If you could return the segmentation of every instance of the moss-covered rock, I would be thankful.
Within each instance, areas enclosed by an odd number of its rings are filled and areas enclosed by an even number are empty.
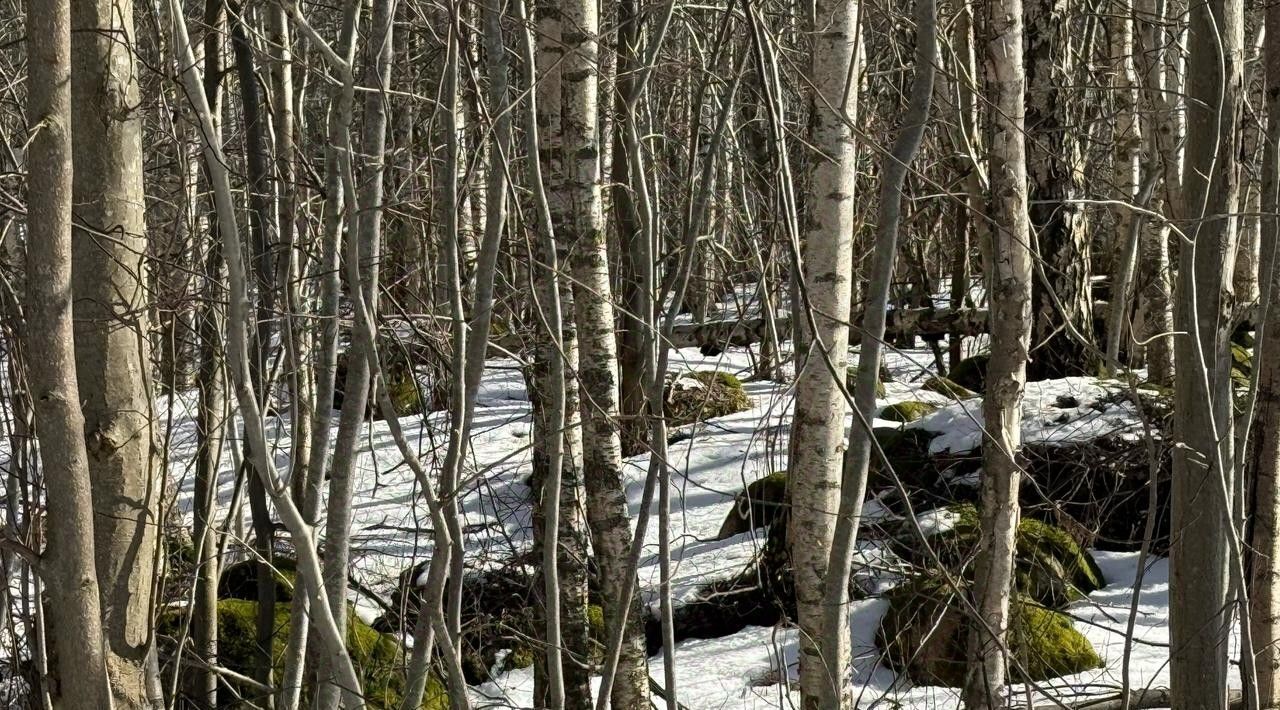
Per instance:
[[[421,390],[413,369],[409,361],[399,350],[392,348],[385,350],[382,365],[386,391],[398,416],[408,416],[422,413],[425,409]],[[348,369],[350,364],[349,350],[339,354],[334,387],[334,409],[341,408],[344,402],[347,388]],[[372,383],[367,394],[369,398],[366,410],[366,418],[386,418],[376,400],[372,396]]]
[[[664,391],[666,415],[668,426],[682,426],[747,410],[752,404],[739,379],[730,373],[719,371],[699,371],[681,375],[668,382]]]
[[[257,583],[259,564],[258,559],[254,558],[234,563],[224,568],[219,575],[218,599],[235,599],[251,601],[257,601]],[[276,602],[287,602],[292,600],[294,584],[297,576],[295,559],[277,556],[271,563],[276,581]]]
[[[350,612],[348,620],[347,647],[361,681],[363,694],[368,707],[389,710],[400,707],[406,683],[405,668],[407,660],[405,650],[393,635],[379,633]],[[252,677],[256,646],[257,603],[252,601],[231,598],[218,601],[219,664],[229,669]],[[275,634],[272,640],[271,654],[274,670],[277,675],[282,672],[291,619],[291,604],[281,603],[275,607]],[[429,680],[422,707],[426,710],[442,710],[449,707],[447,692],[439,678],[433,673]],[[239,686],[232,680],[223,678],[228,685],[220,691],[219,705],[237,706],[237,696],[247,700],[252,698],[255,692],[252,688]],[[177,638],[182,620],[181,613],[172,613],[162,616],[158,630],[162,637]]]
[[[420,414],[425,410],[419,385],[412,373],[407,367],[393,369],[387,374],[386,391],[398,416],[407,416]]]
[[[735,498],[733,506],[723,522],[716,539],[725,539],[750,530],[767,526],[777,519],[786,503],[787,495],[787,472],[779,471],[752,482],[741,492]]]
[[[1237,344],[1245,348],[1254,349],[1256,341],[1255,332],[1249,328],[1246,324],[1243,324],[1234,331],[1230,339],[1233,344]]]
[[[918,428],[879,427],[872,431],[894,473],[907,489],[926,489],[936,485],[939,473],[938,465],[929,454],[930,443],[937,434]],[[870,460],[870,471],[869,488],[873,490],[896,487],[882,459],[873,450]]]
[[[915,421],[936,410],[937,406],[929,403],[918,401],[905,401],[887,405],[879,411],[878,418],[886,420],[907,423]]]
[[[921,384],[921,389],[939,394],[954,399],[966,399],[976,396],[975,393],[946,377],[938,376],[931,376]]]
[[[537,654],[532,642],[542,631],[538,616],[541,582],[523,565],[512,564],[501,568],[471,571],[465,575],[462,584],[462,654],[464,678],[468,684],[475,685],[491,680],[493,673],[526,666]],[[430,563],[424,562],[401,571],[395,595],[391,601],[391,611],[373,622],[374,627],[384,632],[401,633],[413,628],[417,620],[423,587],[418,583],[424,580]],[[594,580],[589,580],[589,598]]]
[[[948,374],[948,378],[955,384],[975,392],[981,392],[985,390],[985,383],[990,356],[986,354],[979,354],[961,360]]]
[[[1253,373],[1252,350],[1238,343],[1232,342],[1230,346],[1230,352],[1232,361],[1230,374],[1233,384],[1239,388],[1248,388]]]
[[[938,577],[919,576],[901,585],[889,594],[889,605],[878,632],[878,644],[885,650],[889,664],[917,685],[963,686],[966,667],[966,648],[969,630],[963,608],[953,589]],[[1015,663],[1011,665],[1010,679],[1014,681],[1040,681],[1101,667],[1101,659],[1085,637],[1076,630],[1067,615],[1040,606],[1029,597],[1018,593],[1012,601],[1008,641]]]
[[[1019,524],[1015,539],[1015,583],[1018,590],[1044,607],[1063,608],[1069,603],[1101,588],[1105,583],[1101,571],[1092,557],[1064,530],[1039,520],[1023,519]],[[968,503],[941,509],[939,517],[947,519],[951,525],[949,529],[929,535],[925,540],[950,573],[968,577],[972,569],[972,558],[978,548],[980,520],[977,509]],[[894,548],[903,558],[918,564],[926,564],[930,559],[921,541],[915,538],[913,532],[894,541]]]
[[[886,367],[882,366],[876,383],[875,392],[877,398],[882,399],[886,396],[887,392],[885,382],[890,382],[894,380]],[[857,376],[857,366],[849,366],[846,370],[846,380],[845,384],[847,389],[852,392],[856,386]]]

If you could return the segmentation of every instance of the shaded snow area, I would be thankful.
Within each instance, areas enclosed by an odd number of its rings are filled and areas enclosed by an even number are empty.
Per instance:
[[[721,369],[741,376],[754,405],[751,410],[711,421],[692,438],[672,445],[672,537],[676,600],[688,599],[702,584],[742,572],[765,541],[763,530],[714,541],[735,495],[750,482],[785,467],[792,394],[787,385],[747,380],[752,362],[745,349],[734,348],[718,356],[704,357],[695,349],[672,351],[671,370]],[[462,506],[468,565],[473,568],[499,564],[529,548],[530,496],[524,481],[530,473],[532,428],[528,396],[516,361],[492,360],[479,393]],[[1062,699],[1113,692],[1120,688],[1127,626],[1133,624],[1128,678],[1133,688],[1167,686],[1168,571],[1165,559],[1153,559],[1146,572],[1131,620],[1137,553],[1096,553],[1108,585],[1067,610],[1106,662],[1103,669],[1040,684],[1038,689],[1014,689],[1022,699],[1047,691]],[[413,476],[401,459],[383,421],[365,428],[360,450],[354,506],[352,575],[388,599],[402,570],[431,556],[431,528]],[[674,650],[680,703],[691,709],[790,707],[800,696],[788,690],[797,673],[796,629],[751,627],[722,639],[681,641]],[[1077,441],[1116,430],[1140,432],[1132,407],[1108,396],[1116,387],[1095,380],[1076,378],[1029,385],[1024,406],[1024,438],[1029,441]],[[850,621],[854,642],[856,692],[862,707],[945,708],[958,706],[954,689],[912,686],[885,665],[874,638],[887,602],[874,597],[853,603]],[[885,404],[916,399],[946,406],[913,425],[939,432],[933,451],[970,449],[978,445],[981,399],[956,402],[919,388],[934,359],[927,349],[889,353],[886,363],[895,381],[887,383]],[[180,506],[189,511],[194,472],[194,399],[175,398],[168,444],[173,473],[180,482]],[[473,690],[478,707],[531,707],[532,671],[522,669]],[[436,465],[445,453],[444,412],[401,420],[427,463]],[[658,535],[655,506],[639,574],[646,602],[656,603]],[[633,521],[638,512],[649,456],[642,455],[627,460],[626,485]],[[220,506],[231,505],[239,442],[228,442],[221,474]],[[288,471],[288,418],[271,422],[279,470]],[[927,512],[921,523],[940,531],[952,523],[945,514]],[[861,560],[889,554],[872,541],[860,543]],[[357,598],[357,611],[370,620],[379,610],[371,601]],[[661,684],[664,672],[661,655],[651,658],[651,676]],[[231,527],[247,536],[249,514],[245,505],[243,525]],[[869,516],[879,510],[874,501],[867,506]],[[880,592],[894,582],[881,580]],[[876,425],[901,426],[877,420]]]

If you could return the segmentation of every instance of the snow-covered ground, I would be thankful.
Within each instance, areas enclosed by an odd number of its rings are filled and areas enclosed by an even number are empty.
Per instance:
[[[742,571],[764,540],[760,531],[714,541],[733,498],[749,482],[784,467],[791,406],[790,388],[770,382],[746,381],[753,409],[712,421],[696,437],[671,446],[670,457],[679,473],[672,479],[672,532],[676,598],[685,599],[704,583]],[[528,397],[516,363],[508,360],[490,360],[479,395],[463,507],[468,563],[475,566],[507,558],[528,545],[529,502],[524,481],[530,470],[531,426]],[[1050,692],[1061,698],[1119,690],[1128,649],[1129,684],[1134,688],[1167,686],[1168,573],[1166,560],[1154,559],[1146,571],[1135,608],[1132,643],[1124,640],[1133,604],[1137,553],[1096,553],[1108,585],[1070,608],[1078,629],[1088,637],[1105,660],[1105,668],[1016,692]],[[353,535],[353,573],[371,588],[389,595],[401,570],[431,555],[430,530],[414,477],[401,460],[383,422],[375,422],[367,429],[358,462]],[[750,627],[726,638],[682,641],[675,650],[679,702],[691,709],[788,707],[799,698],[778,680],[795,679],[797,646],[795,629]],[[1120,404],[1100,411],[1092,406],[1108,389],[1089,379],[1072,379],[1030,386],[1024,410],[1028,440],[1069,440],[1133,424],[1132,412]],[[909,686],[884,665],[873,639],[886,602],[873,598],[855,603],[850,621],[854,640],[856,683],[862,707],[944,708],[957,706],[955,690]],[[180,485],[179,505],[189,510],[195,439],[193,400],[176,397],[168,444],[172,470]],[[885,403],[920,399],[947,406],[949,399],[918,389],[933,360],[927,349],[890,353],[886,362],[896,381],[887,384]],[[924,425],[943,432],[933,447],[965,449],[976,443],[981,400],[973,399],[945,407]],[[532,674],[526,670],[512,672],[474,691],[478,707],[531,707]],[[721,355],[706,358],[693,349],[671,351],[671,370],[720,369],[749,377],[751,361],[746,349],[734,348]],[[402,420],[428,463],[443,455],[442,413]],[[656,509],[639,575],[645,596],[651,602],[658,582]],[[649,457],[643,455],[627,460],[626,482],[633,520],[638,511]],[[228,446],[221,476],[221,506],[229,506],[232,496],[235,446]],[[287,470],[288,418],[273,424],[280,470]],[[661,657],[651,659],[651,675],[660,682],[664,674]],[[359,612],[372,618],[378,608],[366,600],[357,600]],[[875,543],[863,542],[862,553],[876,555]]]

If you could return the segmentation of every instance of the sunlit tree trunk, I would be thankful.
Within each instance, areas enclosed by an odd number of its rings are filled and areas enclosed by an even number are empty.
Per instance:
[[[1004,648],[1009,620],[1010,593],[1013,579],[1014,536],[1020,513],[1018,499],[1021,471],[1016,458],[1021,439],[1021,408],[1032,326],[1032,259],[1028,213],[1028,185],[1023,113],[1026,78],[1022,56],[1024,26],[1022,0],[997,0],[990,4],[984,62],[986,83],[993,124],[988,154],[989,202],[993,242],[988,270],[990,287],[991,356],[988,367],[983,411],[984,431],[980,511],[980,534],[973,585],[976,615],[969,637],[969,661],[964,690],[966,708],[977,710],[1003,707],[1007,672]]]
[[[1110,18],[1111,57],[1116,119],[1113,131],[1112,159],[1114,198],[1120,203],[1113,210],[1112,248],[1115,259],[1111,274],[1111,289],[1112,305],[1107,315],[1106,366],[1119,368],[1121,352],[1131,351],[1128,325],[1131,318],[1131,295],[1141,240],[1141,223],[1131,206],[1138,198],[1140,162],[1143,144],[1138,115],[1138,84],[1134,62],[1134,13],[1129,0],[1117,0]]]
[[[562,125],[566,208],[562,237],[569,245],[579,359],[582,459],[582,473],[586,491],[586,509],[601,580],[606,626],[615,625],[621,616],[632,534],[622,474],[622,453],[618,427],[619,375],[608,253],[602,209],[599,121],[599,19],[595,0],[567,0],[561,7],[562,35],[565,41]],[[648,704],[648,673],[642,615],[638,595],[630,606],[622,655],[611,699],[617,708],[643,707]],[[581,699],[567,704],[590,706],[590,692],[586,674],[582,675],[582,687],[575,693]],[[566,667],[566,681],[575,677]]]
[[[1261,290],[1259,336],[1253,362],[1259,363],[1252,470],[1255,475],[1251,545],[1253,551],[1249,617],[1256,649],[1257,686],[1260,708],[1280,706],[1280,479],[1280,356],[1280,230],[1280,223],[1273,218],[1261,220]],[[1264,51],[1266,76],[1264,93],[1267,115],[1263,149],[1261,207],[1266,214],[1280,213],[1280,42],[1271,41]],[[1265,32],[1268,37],[1280,37],[1280,3],[1273,3],[1265,9]]]
[[[98,579],[95,570],[95,531],[90,466],[85,437],[85,417],[80,404],[74,346],[72,301],[72,166],[71,5],[69,0],[35,0],[27,4],[28,110],[33,130],[27,152],[28,164],[26,298],[28,372],[45,483],[48,526],[46,567],[42,575],[49,595],[48,616],[56,663],[55,704],[74,710],[98,710],[111,707]]]
[[[856,93],[849,80],[857,76],[858,4],[855,0],[817,0],[809,80],[812,84],[811,153],[808,181],[808,209],[803,260],[803,279],[808,301],[792,303],[793,314],[808,313],[812,319],[809,342],[797,380],[791,447],[790,486],[792,505],[787,536],[794,573],[800,636],[800,687],[805,710],[827,707],[834,687],[842,695],[846,679],[829,677],[828,667],[845,667],[841,657],[829,663],[823,654],[836,647],[823,636],[824,585],[839,505],[846,406],[841,384],[846,375],[852,281],[852,237],[855,225],[853,207],[857,165],[854,135],[847,121],[856,121]]]
[[[73,281],[77,373],[93,489],[95,550],[114,704],[123,709],[149,707],[160,701],[147,695],[148,663],[154,663],[153,632],[160,499],[159,468],[153,449],[149,323],[143,259],[146,251],[142,165],[142,118],[133,51],[133,3],[129,0],[76,0],[72,6],[74,190]]]

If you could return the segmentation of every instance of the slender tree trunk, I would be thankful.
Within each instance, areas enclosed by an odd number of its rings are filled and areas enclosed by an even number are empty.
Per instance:
[[[611,210],[617,235],[618,251],[616,255],[619,302],[618,327],[618,353],[620,369],[620,411],[625,439],[622,444],[627,451],[640,451],[645,437],[641,418],[645,401],[643,374],[645,360],[643,323],[640,316],[644,300],[640,282],[643,265],[636,263],[642,250],[638,240],[642,239],[640,219],[634,203],[631,172],[625,143],[629,118],[627,103],[634,100],[637,89],[635,73],[640,64],[641,18],[636,0],[619,0],[617,7],[618,23],[612,161]]]
[[[599,19],[595,0],[568,0],[560,8],[566,56],[563,75],[564,110],[562,120],[566,177],[565,189],[567,213],[562,237],[569,245],[578,346],[581,393],[583,476],[586,492],[586,510],[601,581],[605,624],[610,628],[621,620],[631,538],[627,501],[622,474],[622,446],[617,424],[619,412],[619,374],[607,246],[602,209],[599,121]],[[612,694],[614,708],[639,708],[648,705],[648,671],[640,599],[634,597],[629,611],[620,663]],[[590,690],[582,673],[581,686],[577,706],[590,707]]]
[[[1174,110],[1180,88],[1168,48],[1176,31],[1166,31],[1163,26],[1170,14],[1167,0],[1138,0],[1135,7],[1138,23],[1136,37],[1140,70],[1143,76],[1143,89],[1139,94],[1146,151],[1146,170],[1158,171],[1159,188],[1155,191],[1149,209],[1159,214],[1181,181],[1180,164],[1181,124]],[[1144,355],[1150,381],[1166,385],[1172,385],[1173,369],[1171,290],[1169,241],[1171,229],[1165,220],[1147,220],[1141,239],[1141,257],[1139,263],[1139,302],[1136,323],[1141,325],[1140,338],[1145,342]]]
[[[212,666],[218,659],[218,583],[220,571],[219,546],[216,524],[217,489],[228,415],[223,340],[225,318],[221,304],[225,302],[223,261],[217,239],[217,218],[212,205],[207,205],[207,218],[203,220],[208,244],[201,249],[193,243],[193,250],[204,271],[203,300],[197,311],[199,346],[197,433],[198,437],[194,499],[193,531],[198,563],[192,617],[192,634],[197,654],[211,666],[186,676],[192,697],[202,698],[211,708],[217,705],[218,677]],[[204,76],[220,76],[223,70],[219,39],[222,22],[222,0],[207,0],[204,21],[209,34],[204,41]],[[221,95],[219,82],[206,80],[203,86],[215,131],[221,128]],[[210,181],[206,171],[202,177],[207,186]]]
[[[216,135],[209,104],[201,90],[202,83],[179,0],[169,0],[167,5],[176,59],[182,70],[182,80],[201,130],[205,166],[211,179],[223,252],[227,265],[229,296],[228,342],[232,379],[254,468],[264,480],[264,488],[271,492],[274,505],[289,532],[298,557],[299,585],[310,598],[313,624],[320,638],[325,667],[331,670],[344,690],[344,699],[352,709],[363,706],[359,679],[321,584],[320,561],[310,527],[277,475],[273,460],[268,452],[261,408],[253,387],[249,346],[249,327],[252,320],[248,306],[248,277],[238,232],[226,159]],[[349,78],[350,70],[347,64],[345,73]]]
[[[1134,282],[1142,230],[1134,224],[1140,220],[1129,206],[1137,200],[1140,174],[1140,160],[1143,144],[1138,115],[1138,84],[1134,62],[1134,13],[1129,0],[1116,0],[1110,19],[1111,57],[1114,64],[1112,80],[1117,120],[1113,130],[1113,181],[1116,199],[1122,203],[1113,210],[1113,240],[1115,260],[1111,276],[1111,306],[1107,316],[1106,366],[1114,371],[1120,367],[1121,351],[1131,351],[1128,326],[1131,318],[1130,295]]]
[[[987,159],[991,198],[988,208],[993,228],[992,260],[987,266],[991,288],[991,351],[983,409],[985,430],[980,510],[981,522],[973,590],[977,615],[969,637],[969,661],[963,696],[967,709],[978,710],[1003,707],[1006,676],[1005,646],[1013,572],[1014,537],[1019,517],[1018,495],[1021,471],[1016,459],[1021,437],[1021,408],[1032,326],[1032,259],[1028,213],[1028,181],[1023,115],[1027,79],[1022,59],[1023,37],[1023,9],[1021,0],[997,0],[990,5],[984,66],[993,124]]]
[[[382,224],[385,147],[387,123],[385,90],[390,86],[393,34],[396,0],[378,0],[373,4],[370,32],[365,49],[364,85],[375,89],[365,94],[361,141],[362,170],[358,187],[353,183],[356,157],[351,150],[349,130],[343,132],[339,159],[348,203],[359,207],[353,217],[355,238],[347,243],[343,262],[348,291],[353,297],[363,299],[368,317],[376,318],[379,290],[379,265],[382,253]],[[346,601],[349,572],[353,496],[358,445],[368,404],[367,393],[373,376],[368,358],[370,344],[361,338],[354,338],[348,356],[344,398],[332,466],[328,504],[324,584],[339,630],[345,634],[348,622]],[[325,701],[335,702],[342,688],[336,681],[322,687],[322,708]]]
[[[546,649],[535,659],[535,701],[545,707],[561,708],[569,701],[571,679],[564,665],[569,633],[564,631],[563,614],[576,597],[572,579],[562,580],[560,564],[574,543],[566,534],[577,511],[564,509],[564,489],[575,484],[576,475],[573,448],[568,434],[576,417],[572,410],[578,400],[569,393],[573,360],[572,324],[564,316],[572,311],[571,289],[562,285],[559,267],[563,242],[556,233],[564,224],[561,109],[562,63],[564,49],[561,39],[562,24],[558,4],[552,0],[537,2],[537,51],[529,51],[530,29],[525,29],[526,59],[536,64],[526,68],[526,86],[532,91],[529,109],[533,122],[526,130],[530,151],[530,183],[534,192],[537,212],[536,235],[530,254],[534,289],[535,349],[529,380],[534,419],[534,459],[533,488],[535,492],[534,543],[542,561],[541,582]],[[522,4],[519,20],[527,22]]]
[[[345,83],[335,91],[333,104],[329,110],[326,134],[328,138],[325,154],[326,194],[322,215],[323,226],[318,262],[314,268],[314,279],[319,281],[316,309],[320,321],[315,340],[315,362],[312,374],[315,385],[311,448],[313,453],[305,470],[295,470],[294,476],[301,477],[301,501],[296,504],[302,517],[311,526],[318,522],[321,493],[328,471],[339,341],[338,337],[345,205],[347,201],[343,189],[338,150],[350,126],[354,96],[354,87]],[[306,668],[312,661],[307,652],[310,624],[298,624],[291,627],[282,668],[280,709],[297,710],[306,676]],[[349,0],[343,6],[343,19],[335,52],[349,68],[354,62],[356,47],[355,38],[361,7],[360,3]],[[295,594],[292,603],[293,618],[306,618],[310,612],[310,594]]]
[[[1280,707],[1280,358],[1276,354],[1280,349],[1280,223],[1275,215],[1280,211],[1280,43],[1273,40],[1280,35],[1280,4],[1271,4],[1265,10],[1265,34],[1272,39],[1264,50],[1267,123],[1264,135],[1261,203],[1264,214],[1273,215],[1261,220],[1261,313],[1254,363],[1261,363],[1258,379],[1254,427],[1256,438],[1252,449],[1254,474],[1251,546],[1253,550],[1249,618],[1256,650],[1257,688],[1260,708]]]
[[[266,142],[267,123],[259,90],[256,64],[243,9],[238,2],[229,2],[232,43],[237,73],[241,113],[244,125],[245,158],[248,199],[248,216],[251,256],[256,288],[256,326],[251,332],[253,344],[253,385],[261,398],[260,405],[265,411],[269,406],[268,367],[275,320],[273,278],[268,232],[270,201],[267,191],[269,164]],[[261,476],[248,475],[247,485],[254,536],[254,550],[258,560],[256,574],[257,596],[257,637],[253,665],[253,677],[265,686],[272,687],[272,640],[275,634],[276,577],[273,569],[275,531],[267,495]],[[263,699],[268,710],[274,706],[274,697],[268,696]]]
[[[971,272],[970,265],[971,245],[975,244],[984,252],[990,249],[990,226],[985,215],[986,181],[977,97],[978,85],[980,79],[975,45],[974,10],[972,2],[965,2],[957,11],[951,35],[951,44],[954,54],[954,77],[949,77],[944,73],[936,78],[939,83],[952,89],[946,93],[954,97],[957,117],[950,132],[951,142],[957,155],[954,162],[958,172],[964,175],[964,200],[957,205],[957,245],[952,259],[950,294],[950,306],[954,311],[963,307],[970,299]],[[963,337],[953,333],[948,340],[950,369],[956,367],[963,358]]]
[[[872,437],[871,425],[877,413],[876,390],[880,382],[880,369],[890,291],[896,259],[905,180],[922,142],[930,111],[937,58],[936,43],[937,8],[935,0],[916,0],[914,15],[916,31],[915,74],[910,92],[910,101],[891,152],[883,158],[875,246],[862,333],[854,395],[855,415],[844,456],[839,508],[825,584],[821,651],[828,677],[838,679],[839,685],[831,684],[822,706],[832,708],[849,706],[851,699],[841,697],[840,691],[849,672],[851,649],[849,618],[849,581],[866,492]]]
[[[1174,208],[1189,241],[1180,247],[1174,326],[1185,334],[1175,340],[1174,448],[1171,523],[1175,534],[1170,554],[1170,675],[1174,710],[1227,708],[1228,639],[1232,614],[1227,602],[1233,461],[1231,359],[1228,349],[1233,304],[1232,281],[1236,249],[1236,226],[1231,215],[1237,208],[1238,190],[1236,162],[1242,94],[1243,10],[1241,0],[1214,0],[1190,6],[1187,75],[1187,144],[1184,176]]]
[[[193,506],[194,516],[193,536],[197,549],[196,587],[193,605],[192,628],[197,654],[209,664],[216,664],[218,656],[217,593],[220,568],[216,515],[218,483],[227,415],[225,371],[223,365],[222,333],[226,327],[220,304],[225,298],[222,285],[224,278],[220,249],[212,241],[204,258],[206,282],[204,304],[199,308],[200,343],[200,366],[198,374],[199,405],[197,413],[198,446]],[[194,695],[213,707],[217,705],[218,675],[211,669],[194,671],[189,685]]]
[[[805,710],[827,707],[832,688],[844,689],[845,678],[828,676],[829,667],[844,668],[844,658],[825,659],[823,654],[835,650],[837,640],[823,638],[824,589],[839,506],[846,405],[841,385],[846,375],[849,312],[852,284],[853,201],[856,179],[856,149],[848,121],[856,121],[856,87],[849,80],[858,76],[858,5],[856,0],[817,0],[810,77],[813,86],[810,140],[814,148],[809,169],[806,238],[803,255],[805,301],[792,300],[793,314],[807,307],[811,337],[797,378],[790,472],[791,512],[787,537],[793,567],[800,632],[800,686]]]
[[[95,563],[95,533],[90,471],[85,434],[85,417],[80,405],[74,347],[72,301],[72,166],[71,5],[69,0],[36,0],[28,3],[26,19],[30,121],[33,128],[27,153],[28,164],[26,310],[28,319],[26,350],[46,492],[48,535],[44,579],[50,598],[48,609],[56,663],[55,703],[70,710],[96,710],[111,707],[112,695],[108,680],[106,652]]]

